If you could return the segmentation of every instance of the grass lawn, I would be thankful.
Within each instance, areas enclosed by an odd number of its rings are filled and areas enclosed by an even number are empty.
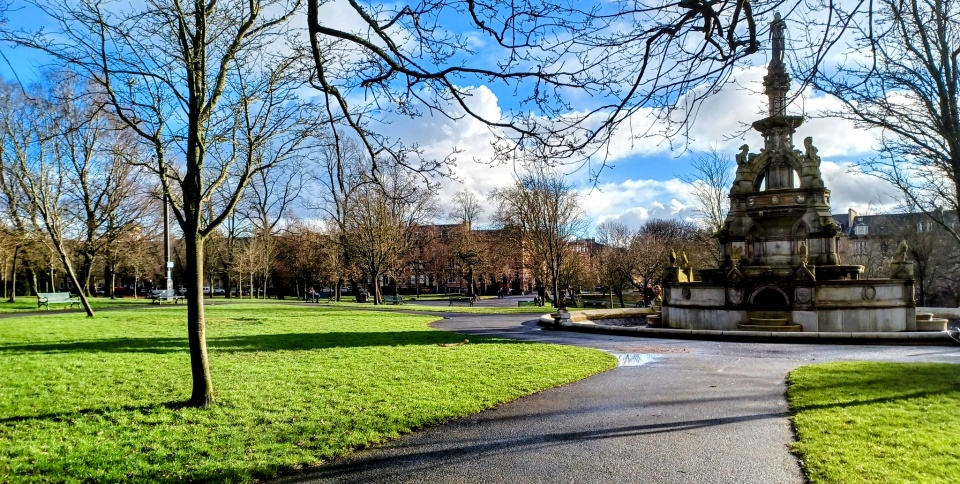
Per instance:
[[[150,304],[150,300],[141,296],[135,299],[131,296],[127,296],[114,299],[107,297],[90,297],[88,300],[95,311],[98,309],[112,307],[124,307],[134,305],[145,305]],[[17,296],[16,302],[11,303],[5,299],[0,302],[0,313],[12,313],[38,311],[47,311],[47,307],[38,310],[37,296]],[[69,304],[55,304],[50,307],[50,312],[54,313],[70,308]],[[82,305],[78,303],[72,307],[83,311]]]
[[[798,439],[793,450],[800,458],[809,481],[813,483],[901,483],[953,483],[960,482],[960,420],[956,417],[960,404],[960,365],[914,363],[835,363],[802,367],[792,372],[788,379],[788,398]]]
[[[189,396],[190,380],[184,305],[125,311],[104,311],[94,318],[68,313],[0,319],[0,482],[45,481],[129,482],[244,481],[286,473],[416,429],[480,411],[507,401],[615,367],[615,358],[601,351],[471,336],[468,345],[438,346],[464,340],[462,335],[434,330],[426,325],[435,317],[284,304],[238,303],[207,307],[208,343],[218,404],[204,411],[179,406]]]

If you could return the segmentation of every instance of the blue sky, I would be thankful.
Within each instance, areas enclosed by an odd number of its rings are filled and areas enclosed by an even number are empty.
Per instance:
[[[584,208],[594,224],[610,219],[619,220],[634,228],[653,218],[693,218],[694,206],[689,187],[677,178],[689,172],[691,158],[713,147],[732,156],[743,143],[748,143],[753,153],[763,147],[760,137],[751,130],[742,136],[744,125],[762,117],[760,113],[766,102],[760,83],[765,67],[739,69],[735,74],[736,83],[730,84],[704,104],[690,130],[690,140],[676,139],[671,144],[659,139],[634,139],[626,132],[618,133],[609,147],[611,167],[603,172],[596,186],[592,185],[583,171],[568,173],[569,179],[579,186],[584,198]],[[490,190],[511,182],[512,167],[475,163],[473,159],[490,160],[492,136],[486,126],[467,118],[456,122],[445,117],[400,119],[382,128],[386,133],[420,144],[429,155],[446,156],[454,147],[463,150],[455,170],[462,182],[442,181],[441,200],[449,200],[456,191],[469,189],[485,200]],[[799,128],[795,138],[796,145],[806,136],[812,136],[824,161],[822,168],[827,187],[833,191],[833,213],[844,212],[851,207],[863,212],[879,203],[893,205],[895,191],[875,178],[858,173],[853,164],[856,160],[870,156],[876,135],[857,130],[848,122],[814,119]],[[2,51],[11,64],[0,64],[0,75],[12,80],[13,71],[26,83],[35,79],[46,60],[34,52],[2,46]],[[471,102],[473,108],[493,115],[515,107],[510,91],[501,87],[478,84]],[[7,29],[36,28],[46,23],[43,17],[29,6],[9,13]],[[801,105],[792,106],[791,113],[810,115],[834,105],[831,100],[806,93]],[[330,10],[323,18],[338,18],[339,6],[334,3],[323,7]],[[766,51],[760,51],[752,61],[757,67],[766,65]],[[633,120],[635,126],[642,126],[651,119],[641,111]],[[483,56],[483,41],[477,41],[478,56]]]

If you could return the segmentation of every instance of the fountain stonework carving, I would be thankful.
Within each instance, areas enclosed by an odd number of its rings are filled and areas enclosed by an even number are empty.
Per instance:
[[[737,166],[736,176],[730,191],[730,209],[724,224],[716,235],[722,248],[723,261],[719,268],[700,271],[700,281],[695,281],[693,270],[684,263],[685,257],[672,256],[664,280],[663,325],[682,329],[828,332],[882,332],[915,331],[916,321],[912,263],[901,259],[892,264],[891,279],[862,279],[863,266],[843,265],[837,252],[841,228],[832,218],[829,204],[830,190],[825,187],[820,172],[820,158],[812,137],[805,137],[802,151],[794,148],[793,135],[804,119],[786,114],[787,96],[791,81],[783,62],[785,24],[777,14],[771,26],[772,56],[764,82],[770,116],[752,123],[764,138],[764,146],[756,155],[744,144],[736,156]]]

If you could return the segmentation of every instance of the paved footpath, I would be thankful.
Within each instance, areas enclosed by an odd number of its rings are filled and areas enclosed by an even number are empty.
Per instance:
[[[522,316],[451,315],[433,326],[444,330],[598,348],[619,355],[623,366],[569,385],[545,391],[445,425],[419,431],[377,448],[359,452],[282,482],[473,483],[804,483],[798,462],[787,448],[793,439],[785,397],[785,377],[791,369],[810,363],[847,360],[960,362],[960,346],[930,346],[773,344],[661,339],[541,330]],[[574,365],[577,361],[556,361],[557,365]]]

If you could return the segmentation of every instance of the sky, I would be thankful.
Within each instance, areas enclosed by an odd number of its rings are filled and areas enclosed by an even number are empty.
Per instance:
[[[678,139],[668,143],[653,139],[637,140],[624,133],[614,136],[608,151],[610,155],[609,165],[594,184],[583,170],[565,174],[582,196],[582,206],[593,227],[606,220],[620,221],[634,230],[647,221],[658,218],[696,219],[696,203],[692,198],[690,186],[679,179],[691,173],[690,160],[712,148],[732,158],[744,142],[756,153],[763,145],[758,132],[744,129],[750,123],[765,116],[761,111],[767,103],[761,87],[768,51],[760,50],[752,61],[757,67],[745,67],[735,71],[733,81],[704,103],[690,129],[689,140]],[[796,146],[807,136],[812,136],[822,159],[821,169],[826,186],[831,190],[832,213],[845,213],[850,207],[861,213],[895,205],[897,190],[877,178],[861,173],[856,166],[857,161],[870,157],[878,134],[863,131],[847,121],[816,118],[820,110],[838,107],[835,101],[808,91],[790,109],[790,113],[809,117],[795,135]],[[514,168],[508,165],[492,166],[482,161],[491,159],[493,136],[485,125],[468,117],[455,121],[449,117],[426,116],[412,119],[395,119],[381,129],[384,133],[420,145],[428,156],[445,157],[455,148],[461,150],[455,169],[456,179],[441,180],[440,201],[445,204],[460,190],[472,190],[482,200],[488,200],[491,190],[510,184]],[[15,75],[25,82],[33,80],[46,60],[31,51],[0,46],[6,60],[0,59],[0,75],[10,80]],[[510,109],[513,105],[508,97],[499,97],[491,86],[475,85],[475,94],[470,101],[473,109],[494,114]],[[35,11],[24,9],[9,13],[7,28],[33,28],[45,22]],[[478,223],[483,226],[494,209],[489,205]],[[323,7],[331,9],[331,19],[339,7],[334,3]],[[477,44],[482,56],[482,43]]]

